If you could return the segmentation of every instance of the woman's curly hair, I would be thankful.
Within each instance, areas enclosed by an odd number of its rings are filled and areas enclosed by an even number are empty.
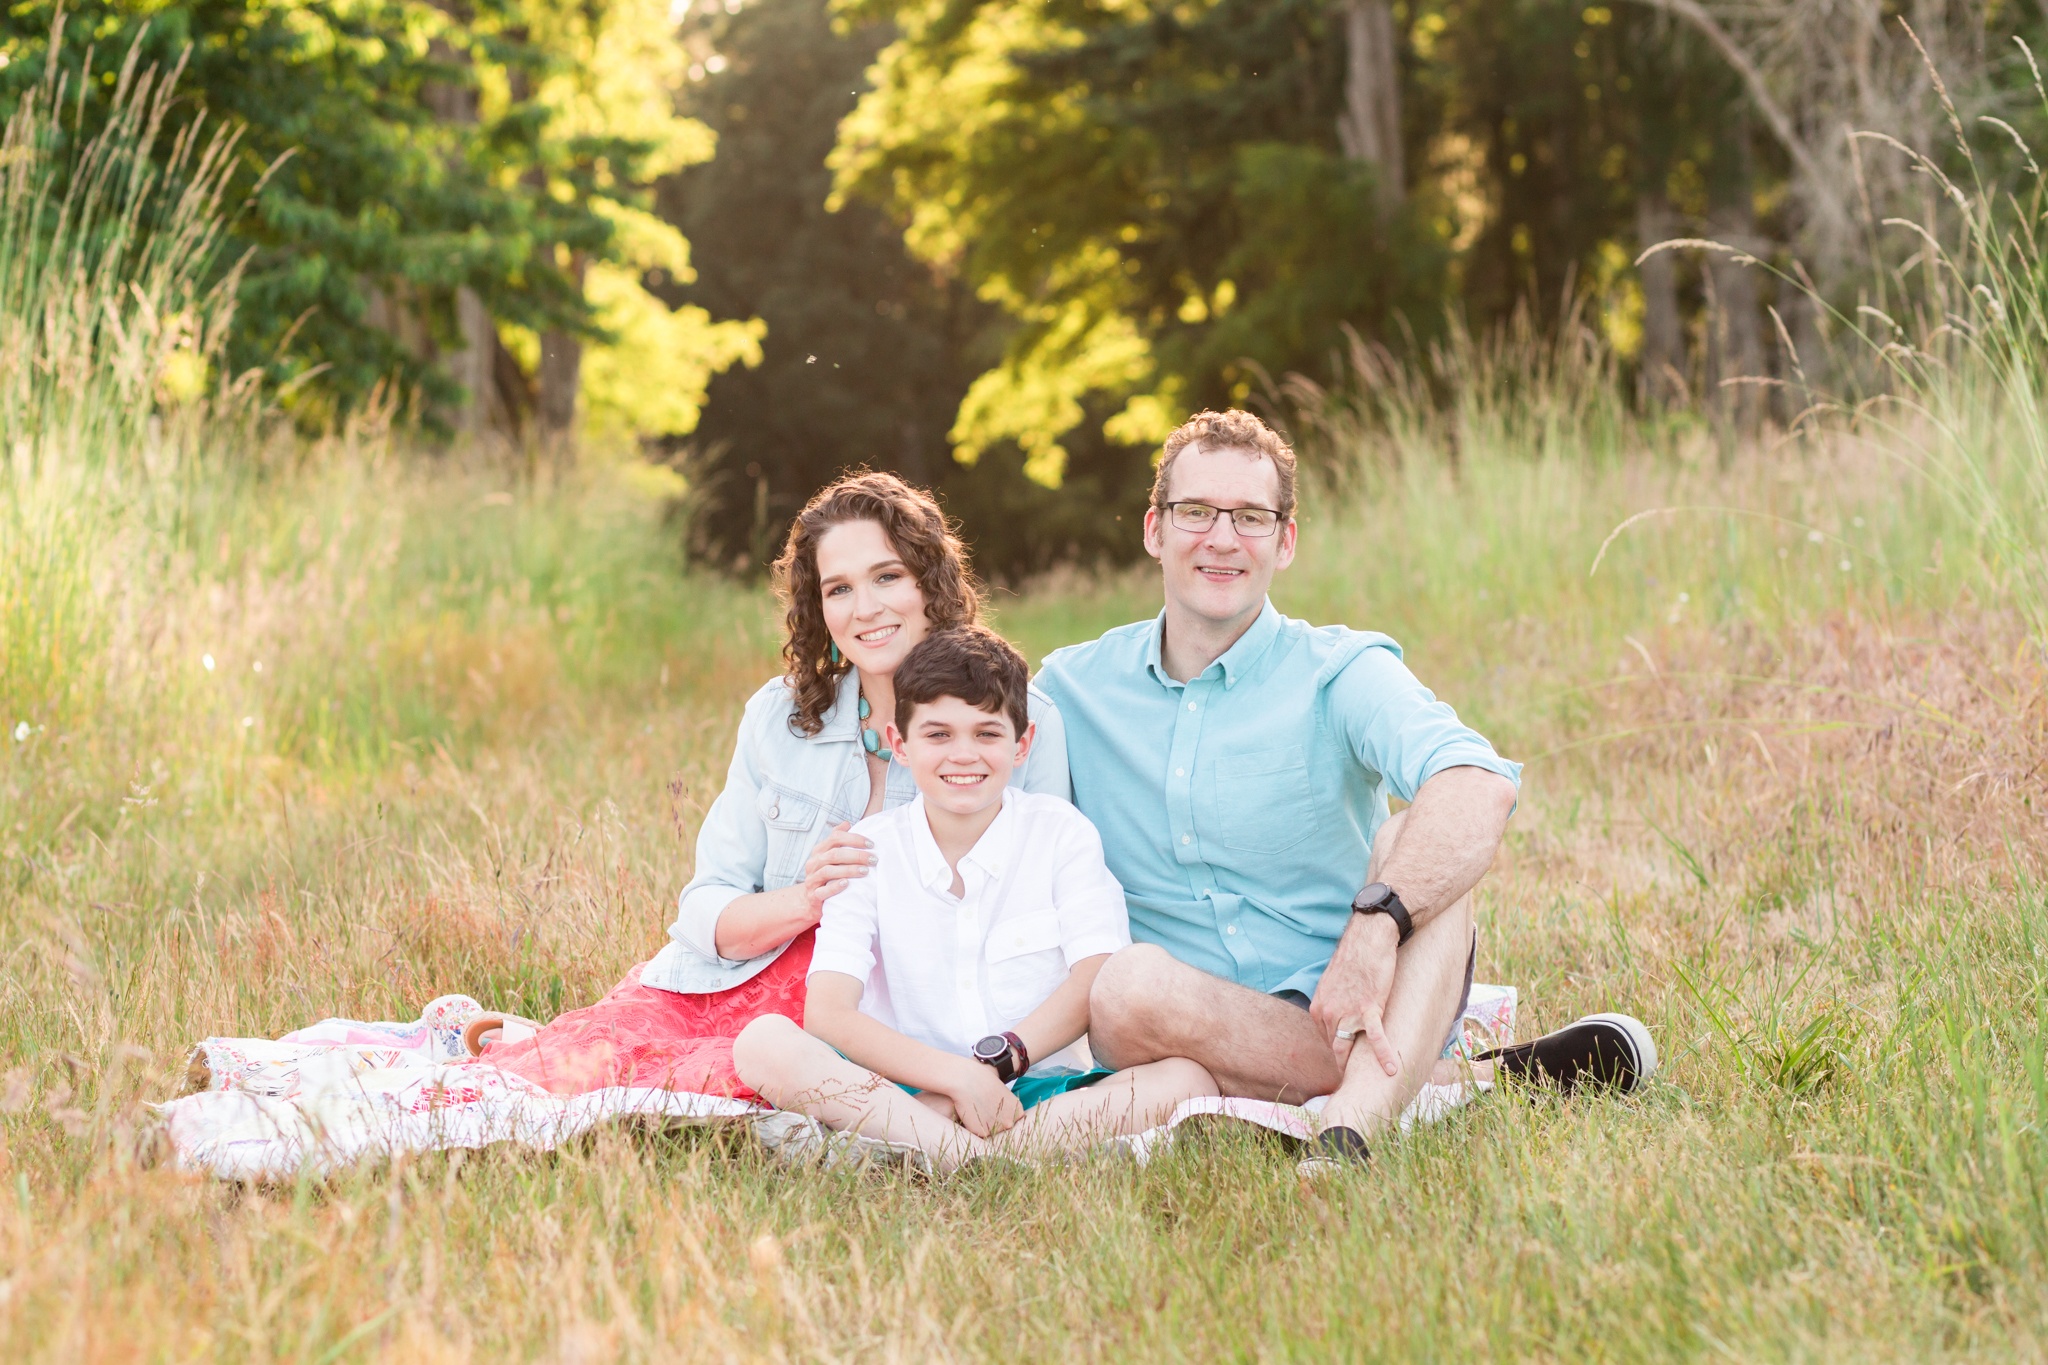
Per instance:
[[[852,521],[875,521],[919,585],[932,631],[979,621],[980,589],[967,560],[964,546],[932,495],[888,473],[863,471],[846,475],[817,493],[793,521],[784,549],[773,566],[777,594],[784,603],[787,636],[782,652],[796,708],[789,722],[793,732],[815,736],[836,698],[839,682],[852,667],[850,660],[831,661],[831,638],[824,622],[817,544],[830,528]]]

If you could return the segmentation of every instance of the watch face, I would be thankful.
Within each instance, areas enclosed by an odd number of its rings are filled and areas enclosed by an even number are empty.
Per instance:
[[[994,1064],[1006,1056],[1009,1050],[1009,1043],[1000,1035],[989,1035],[978,1040],[972,1050],[973,1059],[986,1064]]]
[[[1390,889],[1385,883],[1375,882],[1364,887],[1353,902],[1353,909],[1370,909],[1384,902],[1390,894]]]

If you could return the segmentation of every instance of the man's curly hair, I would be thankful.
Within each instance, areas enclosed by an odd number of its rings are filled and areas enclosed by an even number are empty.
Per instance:
[[[788,682],[797,702],[790,729],[805,735],[817,735],[851,661],[830,659],[831,639],[823,617],[821,577],[817,561],[818,543],[830,528],[861,519],[877,523],[920,587],[932,631],[979,622],[980,590],[959,537],[932,495],[886,472],[860,471],[846,475],[817,493],[797,516],[774,568],[775,589],[785,608],[786,638],[782,651]]]
[[[1285,438],[1254,414],[1237,409],[1223,412],[1205,411],[1193,415],[1165,440],[1151,499],[1153,506],[1163,511],[1168,503],[1172,468],[1180,454],[1189,449],[1200,451],[1234,449],[1271,460],[1278,476],[1278,511],[1283,522],[1293,516],[1296,506],[1297,457]]]

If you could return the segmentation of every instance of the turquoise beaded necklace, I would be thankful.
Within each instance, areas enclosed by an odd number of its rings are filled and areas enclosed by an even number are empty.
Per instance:
[[[880,734],[866,724],[872,713],[872,708],[863,690],[859,696],[858,711],[861,741],[864,748],[870,756],[883,757],[885,762],[889,760],[888,751],[885,750]]]
[[[872,708],[862,688],[858,698],[858,714],[861,742],[866,753],[872,757],[880,757],[886,762],[891,761],[892,755],[884,747],[881,735],[866,724],[872,713]],[[842,662],[842,656],[835,642],[829,646],[829,656],[834,666]]]

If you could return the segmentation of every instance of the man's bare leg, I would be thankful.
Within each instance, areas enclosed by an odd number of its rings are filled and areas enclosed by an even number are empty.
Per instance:
[[[1402,1059],[1400,1074],[1390,1078],[1361,1043],[1341,1071],[1331,1047],[1307,1012],[1274,997],[1216,978],[1176,960],[1156,945],[1135,945],[1118,953],[1101,969],[1090,997],[1090,1045],[1101,1064],[1124,1068],[1167,1057],[1187,1057],[1207,1067],[1224,1094],[1299,1104],[1317,1095],[1333,1095],[1324,1119],[1369,1133],[1389,1125],[1428,1079],[1457,1014],[1473,938],[1469,895],[1425,925],[1400,950],[1383,1026]],[[1405,815],[1394,815],[1376,835],[1369,881],[1398,842]]]
[[[1473,938],[1470,896],[1466,896],[1418,929],[1401,950],[1382,1026],[1401,1059],[1398,1075],[1389,1076],[1361,1035],[1352,1050],[1340,1084],[1321,1114],[1325,1124],[1349,1127],[1368,1136],[1393,1124],[1430,1076],[1459,1013]]]
[[[1157,945],[1137,944],[1119,951],[1100,969],[1090,995],[1089,1045],[1099,1065],[1123,1070],[1172,1057],[1184,1057],[1201,1065],[1213,1076],[1222,1094],[1297,1104],[1334,1090],[1345,1080],[1332,1051],[1306,1011],[1280,999],[1213,976],[1178,961]]]

